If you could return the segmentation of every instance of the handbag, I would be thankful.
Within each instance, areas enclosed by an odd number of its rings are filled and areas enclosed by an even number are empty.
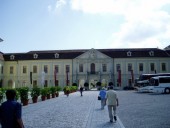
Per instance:
[[[101,100],[101,98],[102,97],[98,96],[98,100]]]

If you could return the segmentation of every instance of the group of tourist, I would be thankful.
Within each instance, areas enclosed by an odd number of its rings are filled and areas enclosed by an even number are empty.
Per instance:
[[[105,109],[104,108],[106,105],[106,103],[108,107],[109,119],[110,117],[110,122],[113,122],[113,117],[116,122],[117,120],[116,113],[116,109],[119,104],[118,99],[116,92],[116,91],[113,90],[113,86],[111,86],[107,89],[109,89],[106,93],[106,91],[104,87],[100,90],[99,95],[101,99],[101,109]]]

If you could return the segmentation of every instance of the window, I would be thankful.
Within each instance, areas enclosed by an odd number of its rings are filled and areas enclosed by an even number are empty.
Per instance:
[[[130,51],[128,51],[127,54],[127,56],[132,56],[132,52]]]
[[[46,79],[45,82],[44,87],[48,87],[48,81]]]
[[[35,53],[33,56],[34,59],[37,59],[38,58],[38,54]]]
[[[56,65],[54,67],[55,72],[58,73],[59,71],[59,67],[60,66]]]
[[[139,71],[143,71],[143,63],[139,63]]]
[[[154,56],[154,51],[150,51],[149,54],[150,56]]]
[[[37,73],[37,66],[35,64],[33,67],[33,73]]]
[[[162,63],[161,66],[162,71],[166,71],[166,63]]]
[[[48,66],[46,65],[44,65],[44,72],[47,73],[48,73]]]
[[[70,66],[68,65],[66,65],[66,72],[70,72]]]
[[[37,85],[37,80],[33,80],[33,87],[36,87]]]
[[[150,66],[151,71],[155,71],[154,63],[151,63]]]
[[[95,64],[93,62],[91,65],[91,74],[95,74]]]
[[[1,74],[3,74],[3,66],[1,66]]]
[[[102,68],[103,72],[107,72],[107,65],[106,64],[102,64]]]
[[[12,54],[10,57],[11,60],[14,60],[15,58],[14,54],[13,56]]]
[[[166,77],[164,78],[159,78],[159,83],[170,83],[170,77]]]
[[[13,74],[14,72],[14,67],[12,66],[10,66],[10,74]]]
[[[54,54],[55,58],[59,58],[59,54],[57,53]]]
[[[79,72],[83,72],[83,64],[79,64]]]
[[[59,81],[57,79],[55,82],[55,86],[58,86],[59,85]]]
[[[120,64],[116,64],[116,70],[119,71],[121,69],[121,65]]]
[[[27,67],[25,66],[23,66],[23,74],[26,74],[27,72]]]
[[[128,63],[128,71],[131,71],[132,69],[132,64],[130,63]]]

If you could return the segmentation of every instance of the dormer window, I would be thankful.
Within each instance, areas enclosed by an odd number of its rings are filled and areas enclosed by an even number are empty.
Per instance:
[[[12,54],[10,57],[10,60],[14,60],[15,58],[14,54],[13,56]]]
[[[33,56],[34,59],[37,59],[38,58],[38,54],[35,53]]]
[[[149,54],[150,56],[154,56],[154,51],[150,51]]]
[[[59,54],[57,53],[54,54],[55,58],[59,58]]]
[[[127,54],[127,56],[131,56],[132,52],[130,51],[128,51]]]

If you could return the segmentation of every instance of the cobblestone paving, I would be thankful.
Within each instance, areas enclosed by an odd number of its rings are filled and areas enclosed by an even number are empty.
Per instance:
[[[120,104],[118,112],[119,117],[123,123],[123,125],[127,128],[170,128],[170,94],[164,94],[144,93],[138,93],[135,91],[118,91],[119,101]]]
[[[119,99],[118,116],[118,121],[110,124],[109,120],[107,106],[104,110],[100,110],[100,101],[97,101],[98,91],[86,91],[83,93],[83,97],[81,97],[79,92],[73,93],[68,97],[67,97],[61,92],[59,97],[43,101],[42,102],[40,98],[38,103],[32,104],[30,98],[30,104],[27,106],[23,106],[23,120],[26,128],[124,128],[124,126],[127,128],[170,128],[170,95],[160,94],[138,93],[134,91],[117,91]]]
[[[23,106],[23,119],[25,126],[25,128],[114,128],[123,128],[123,126],[118,117],[118,121],[115,123],[110,123],[109,120],[107,108],[104,109],[106,110],[100,110],[100,101],[97,100],[98,91],[86,91],[83,93],[83,97],[81,97],[79,92],[73,93],[68,96],[70,97],[66,97],[65,95],[60,93],[60,95],[58,98],[54,98],[47,100],[43,101],[39,101],[39,102],[34,104],[30,104],[27,106]]]

